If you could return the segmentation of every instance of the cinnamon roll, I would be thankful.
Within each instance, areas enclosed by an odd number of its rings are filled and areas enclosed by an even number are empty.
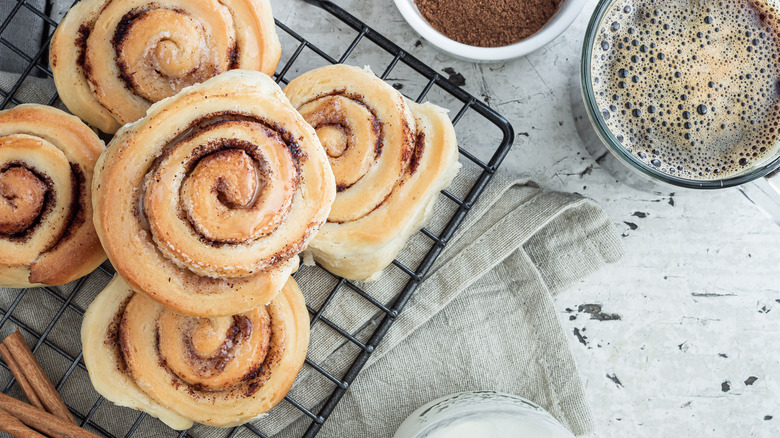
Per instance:
[[[419,230],[430,217],[439,192],[450,184],[459,169],[457,144],[454,129],[444,109],[429,103],[421,105],[405,100],[401,94],[368,70],[342,65],[320,68],[306,73],[290,82],[284,91],[292,103],[315,129],[327,153],[336,179],[338,193],[327,221],[309,246],[313,258],[334,274],[353,280],[375,281],[399,253],[410,236]]]
[[[305,360],[309,339],[309,320],[303,297],[295,281],[290,276],[281,292],[268,304],[241,314],[212,318],[191,317],[171,312],[145,295],[135,293],[118,274],[96,298],[85,313],[81,333],[84,359],[93,385],[98,392],[116,404],[142,410],[160,419],[175,430],[187,429],[195,422],[218,427],[228,427],[247,422],[266,412],[284,398]]]
[[[96,228],[110,261],[135,291],[143,292],[174,311],[195,316],[223,316],[244,312],[269,302],[297,266],[299,254],[326,219],[336,192],[334,178],[316,133],[292,107],[276,83],[263,73],[236,69],[189,88],[174,97],[154,104],[145,118],[121,128],[98,163],[93,186]]]
[[[50,62],[56,86],[63,103],[75,114],[91,125],[107,133],[114,133],[121,125],[141,119],[151,104],[177,93],[184,88],[231,69],[250,69],[273,75],[281,55],[281,49],[268,0],[82,0],[70,10],[55,32],[50,48]]]
[[[106,259],[92,222],[91,186],[94,165],[105,146],[92,130],[77,118],[55,108],[39,105],[21,105],[12,109],[0,112],[0,286],[13,287],[26,287],[63,284],[84,276]]]

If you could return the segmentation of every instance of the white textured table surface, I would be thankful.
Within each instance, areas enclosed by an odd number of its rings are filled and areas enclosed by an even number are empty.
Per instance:
[[[677,192],[673,197],[656,197],[619,185],[587,155],[575,131],[569,103],[570,79],[578,68],[579,52],[586,25],[597,0],[569,0],[587,2],[584,10],[573,26],[554,42],[527,57],[500,64],[475,64],[453,59],[421,40],[402,18],[390,0],[336,0],[337,3],[446,76],[454,70],[465,78],[465,89],[489,103],[512,123],[518,136],[502,167],[528,175],[549,189],[582,193],[600,202],[623,235],[626,255],[621,264],[609,267],[579,283],[557,299],[557,308],[587,390],[597,425],[594,437],[665,436],[780,437],[780,245],[780,228],[753,207],[735,189],[709,193]],[[279,19],[325,47],[347,45],[352,36],[342,38],[320,14],[312,18],[313,8],[298,1],[274,0],[275,14]]]

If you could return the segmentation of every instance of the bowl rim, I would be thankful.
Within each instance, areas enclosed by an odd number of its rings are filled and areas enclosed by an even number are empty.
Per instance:
[[[464,44],[447,37],[435,29],[423,18],[413,0],[393,0],[396,6],[406,21],[418,34],[441,50],[457,57],[483,61],[501,61],[523,56],[540,48],[556,38],[571,25],[585,6],[585,2],[576,0],[563,0],[558,10],[545,25],[534,34],[527,38],[511,45],[500,47],[481,47]]]

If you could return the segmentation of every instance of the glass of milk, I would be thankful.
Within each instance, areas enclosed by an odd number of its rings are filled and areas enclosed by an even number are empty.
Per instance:
[[[413,412],[401,425],[393,438],[519,438],[574,438],[573,434],[567,430],[547,412],[535,403],[517,396],[493,391],[474,391],[453,394],[432,401]]]

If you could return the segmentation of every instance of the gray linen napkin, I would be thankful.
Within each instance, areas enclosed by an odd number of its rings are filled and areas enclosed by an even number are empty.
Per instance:
[[[60,22],[75,0],[28,0],[24,3],[13,0],[0,0],[0,25],[10,18],[1,36],[7,43],[0,43],[0,83],[1,97],[11,91],[32,59],[38,52],[43,44],[54,31],[53,27],[31,9],[47,15],[56,22]],[[40,70],[33,67],[13,97],[20,102],[48,103],[55,94],[54,83]],[[47,52],[39,60],[40,65],[48,65]],[[14,45],[15,51],[6,44]],[[24,55],[17,52],[21,51]]]
[[[19,85],[17,90],[12,97],[17,101],[21,103],[37,103],[46,104],[56,95],[56,89],[52,80],[50,79],[27,76]],[[5,95],[12,90],[19,80],[21,76],[20,74],[0,71],[0,89]],[[57,99],[55,106],[66,111],[66,107]],[[6,109],[13,107],[15,105],[7,105]],[[3,95],[0,95],[0,103],[2,100]]]
[[[595,203],[581,196],[543,191],[535,183],[499,175],[477,204],[460,231],[440,257],[431,273],[409,303],[323,428],[321,437],[389,437],[404,418],[421,405],[433,399],[458,391],[487,389],[513,393],[535,401],[546,409],[577,435],[588,433],[593,429],[592,417],[577,370],[553,304],[553,296],[567,286],[622,256],[622,245],[609,219]],[[301,418],[276,436],[282,437],[298,436],[311,422]],[[350,355],[337,351],[328,360],[338,364]]]
[[[2,35],[3,39],[30,58],[36,55],[41,46],[45,33],[50,28],[43,19],[34,15],[34,13],[20,2],[9,0],[0,0],[0,25],[10,18]],[[19,73],[23,72],[29,62],[5,44],[0,44],[0,70],[8,72]],[[47,0],[27,0],[29,6],[41,12],[47,13]],[[16,11],[12,18],[11,14],[15,9]],[[34,74],[40,74],[37,70]]]

